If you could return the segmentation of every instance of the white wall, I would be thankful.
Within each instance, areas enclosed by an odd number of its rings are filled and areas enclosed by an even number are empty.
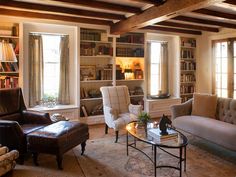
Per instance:
[[[169,93],[173,96],[179,96],[179,81],[180,77],[178,73],[179,73],[180,67],[179,58],[180,54],[180,47],[179,38],[178,36],[170,35],[165,35],[154,33],[147,33],[147,41],[164,41],[168,42],[168,59],[169,59],[168,63],[168,67],[169,89]],[[146,75],[148,75],[148,71],[146,71]],[[146,83],[148,83],[147,81]]]

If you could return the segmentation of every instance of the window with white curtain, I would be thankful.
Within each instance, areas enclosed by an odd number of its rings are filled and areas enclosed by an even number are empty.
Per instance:
[[[44,64],[43,73],[43,96],[44,98],[51,97],[56,98],[58,97],[59,89],[60,68],[60,46],[61,36],[59,35],[42,35],[43,47],[43,66]]]

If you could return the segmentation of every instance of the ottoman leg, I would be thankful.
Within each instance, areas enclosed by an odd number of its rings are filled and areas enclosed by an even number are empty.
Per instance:
[[[32,155],[33,157],[33,161],[36,166],[40,165],[38,163],[38,153],[37,152],[33,152]]]
[[[58,169],[62,170],[63,169],[62,164],[62,155],[57,155],[57,158],[56,156],[57,161]]]
[[[82,149],[81,155],[83,155],[85,150],[86,142],[87,141],[85,141],[81,143],[81,151]]]

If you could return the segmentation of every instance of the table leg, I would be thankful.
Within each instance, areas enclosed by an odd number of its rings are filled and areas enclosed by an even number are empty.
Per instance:
[[[126,146],[127,153],[127,157],[129,155],[128,150],[128,130],[127,133],[126,142],[127,148]]]
[[[186,159],[187,161],[186,154],[186,145],[184,148],[184,159],[185,157],[184,164],[184,170],[186,173]]]
[[[180,171],[180,177],[182,177],[182,147],[180,147],[179,157]]]
[[[156,171],[157,167],[156,156],[156,146],[154,144],[154,171],[155,175],[154,176],[156,177]]]

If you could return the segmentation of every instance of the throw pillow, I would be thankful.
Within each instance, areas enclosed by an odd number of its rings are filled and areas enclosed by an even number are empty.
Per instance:
[[[211,118],[215,118],[217,103],[217,97],[216,95],[200,94],[194,93],[193,98],[192,111],[192,115],[202,116]]]

